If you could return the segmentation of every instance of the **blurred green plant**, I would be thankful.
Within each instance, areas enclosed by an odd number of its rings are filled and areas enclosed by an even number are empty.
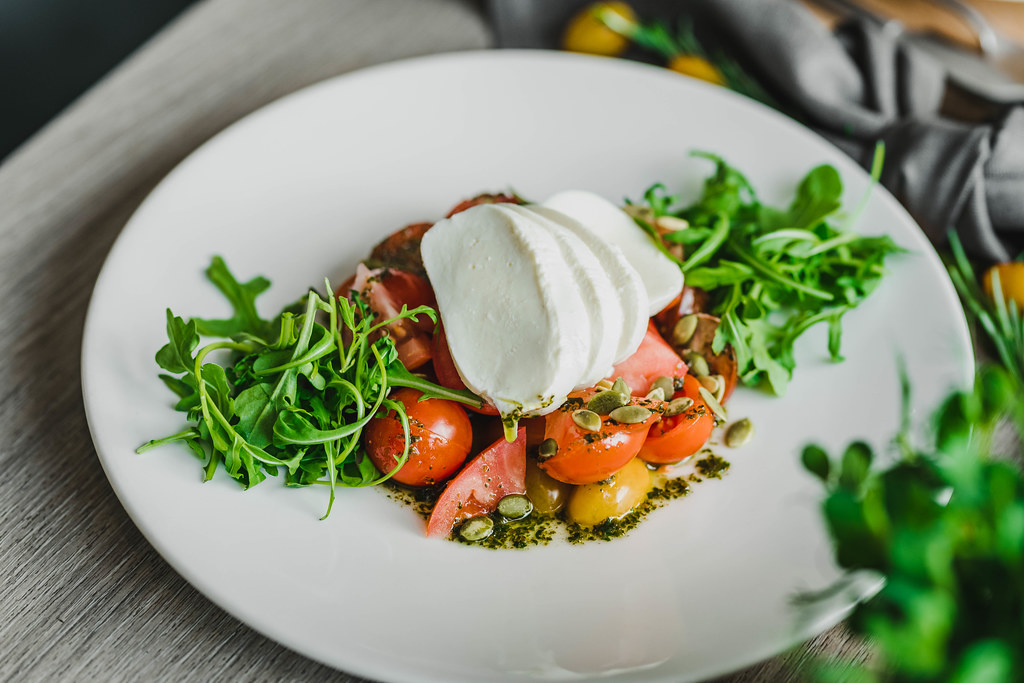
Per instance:
[[[878,467],[868,444],[853,443],[834,459],[818,446],[807,446],[802,453],[803,466],[822,481],[826,492],[822,513],[833,538],[837,563],[849,572],[872,571],[886,579],[879,593],[857,606],[848,624],[853,632],[870,638],[881,658],[874,666],[825,668],[818,672],[820,680],[917,682],[1006,683],[1024,680],[1024,479],[1019,460],[1020,439],[1024,431],[1024,382],[1020,370],[1024,365],[1021,318],[1015,304],[1005,301],[996,283],[994,298],[986,296],[954,235],[949,271],[968,312],[992,342],[1000,363],[980,367],[973,389],[949,395],[934,416],[932,444],[922,449],[912,445],[908,404],[909,388],[905,376],[903,427],[894,442],[897,458]],[[1010,453],[994,453],[994,433],[998,425],[1001,440],[1011,443]]]

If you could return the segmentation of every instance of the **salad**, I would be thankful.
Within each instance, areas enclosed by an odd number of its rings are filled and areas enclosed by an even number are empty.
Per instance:
[[[613,537],[663,502],[688,492],[691,480],[719,475],[728,465],[706,447],[716,426],[727,425],[721,441],[734,448],[752,438],[749,420],[728,421],[726,405],[739,381],[782,392],[793,368],[792,342],[813,323],[828,323],[830,352],[838,359],[842,315],[866,297],[883,273],[882,259],[899,249],[887,238],[866,238],[830,225],[842,189],[836,172],[826,165],[810,171],[787,210],[766,208],[740,173],[713,156],[715,168],[697,202],[685,205],[658,185],[623,209],[594,194],[570,190],[537,204],[511,194],[484,194],[459,203],[439,222],[410,224],[380,242],[344,284],[309,292],[269,321],[259,315],[255,301],[270,285],[262,276],[240,283],[218,256],[206,273],[235,309],[228,320],[184,319],[167,310],[168,343],[155,356],[190,425],[177,434],[146,443],[138,451],[173,442],[185,443],[202,462],[207,480],[220,468],[247,488],[278,474],[288,486],[326,486],[329,491],[326,518],[339,488],[390,483],[425,510],[427,536],[516,547],[551,538],[554,518],[568,523],[570,540]],[[680,479],[673,465],[698,459],[698,475]],[[201,337],[220,338],[200,347]]]

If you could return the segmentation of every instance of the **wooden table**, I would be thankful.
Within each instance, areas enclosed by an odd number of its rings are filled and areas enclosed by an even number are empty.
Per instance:
[[[131,522],[105,478],[90,439],[82,405],[79,356],[86,303],[107,251],[134,209],[165,173],[213,134],[263,104],[313,82],[380,61],[435,52],[487,47],[492,39],[481,16],[469,3],[433,0],[203,0],[136,53],[0,166],[0,465],[0,578],[0,680],[357,680],[302,657],[252,631],[199,594],[163,561]],[[838,627],[793,651],[721,680],[736,681],[796,681],[810,658],[822,655],[868,656],[870,650]]]

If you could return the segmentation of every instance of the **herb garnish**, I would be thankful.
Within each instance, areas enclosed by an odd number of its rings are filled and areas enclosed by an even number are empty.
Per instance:
[[[182,441],[204,463],[204,480],[210,480],[221,464],[229,475],[248,489],[283,468],[286,486],[328,485],[330,497],[324,519],[331,512],[337,487],[372,486],[388,479],[407,459],[410,442],[408,419],[401,403],[387,398],[391,386],[403,386],[421,390],[426,398],[438,397],[478,406],[483,402],[470,392],[447,389],[410,373],[400,362],[395,345],[385,331],[390,322],[424,315],[436,322],[436,311],[426,306],[401,310],[394,318],[379,321],[356,292],[350,299],[332,294],[328,284],[326,297],[312,291],[269,321],[259,317],[254,300],[271,285],[263,276],[240,284],[220,257],[214,257],[205,274],[233,306],[234,315],[226,320],[184,319],[167,310],[168,343],[156,353],[156,362],[168,373],[159,376],[179,398],[175,409],[186,413],[191,426],[176,434],[150,441],[136,450],[141,453],[160,445]],[[404,428],[405,448],[393,471],[381,474],[367,457],[360,440],[363,427],[383,409],[395,411]],[[228,365],[206,360],[212,353],[227,351],[233,355]],[[198,349],[201,334],[221,338]]]
[[[718,354],[729,343],[735,351],[740,377],[749,386],[765,381],[776,394],[783,394],[795,366],[794,343],[807,329],[821,322],[829,325],[828,350],[833,360],[840,360],[841,318],[865,299],[881,280],[885,256],[905,251],[886,236],[863,236],[838,228],[830,222],[841,206],[842,182],[836,169],[828,164],[814,168],[801,180],[789,208],[779,209],[762,204],[746,177],[718,156],[698,151],[695,155],[714,162],[715,172],[705,180],[702,196],[692,205],[679,207],[679,197],[668,194],[661,183],[646,190],[643,203],[632,208],[637,223],[652,236],[663,252],[679,264],[686,276],[686,285],[706,290],[710,296],[710,312],[722,319],[711,348]],[[665,232],[656,227],[658,218],[665,216],[684,219],[689,227]],[[879,150],[872,170],[875,179],[880,171],[881,155]]]

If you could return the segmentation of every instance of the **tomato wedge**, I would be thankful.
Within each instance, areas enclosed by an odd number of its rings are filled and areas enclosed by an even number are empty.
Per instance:
[[[699,394],[700,383],[694,376],[689,375],[684,378],[683,389],[676,392],[673,398],[687,397],[693,400],[693,405],[686,411],[678,415],[662,418],[652,426],[646,440],[637,454],[640,459],[653,464],[666,464],[679,462],[691,456],[702,448],[710,437],[714,426],[713,414]]]
[[[570,399],[558,410],[546,416],[545,437],[554,439],[557,444],[556,454],[539,462],[539,467],[554,479],[565,483],[579,485],[592,483],[604,480],[622,468],[640,451],[650,428],[658,419],[658,413],[654,412],[643,423],[623,424],[605,417],[599,431],[593,432],[581,429],[572,418],[572,411],[584,406],[594,392],[588,390],[570,395]],[[653,408],[655,402],[634,398],[630,404]]]
[[[358,264],[356,274],[338,288],[337,294],[347,296],[351,290],[357,290],[376,315],[386,319],[396,316],[404,305],[409,309],[424,305],[437,308],[433,291],[426,279],[413,273],[393,268],[369,269],[363,264]],[[391,324],[388,329],[395,343],[400,359],[408,370],[419,368],[431,360],[431,340],[434,324],[427,316],[421,315],[417,320],[403,319]]]
[[[632,391],[633,395],[644,396],[650,391],[651,384],[659,377],[664,376],[671,378],[684,377],[688,368],[679,356],[658,332],[653,321],[649,321],[647,332],[636,352],[615,366],[609,379],[622,377]]]
[[[469,518],[492,513],[501,499],[510,494],[525,494],[526,454],[526,429],[521,427],[514,442],[507,442],[503,436],[469,462],[455,478],[451,480],[437,501],[428,521],[426,535],[430,537],[448,538],[456,524]]]

